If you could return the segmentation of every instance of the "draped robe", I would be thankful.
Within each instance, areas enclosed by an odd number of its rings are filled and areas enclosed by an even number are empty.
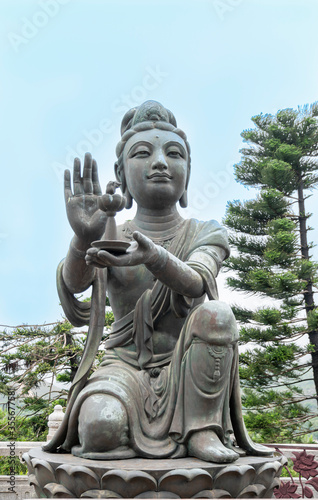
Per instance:
[[[91,306],[79,302],[67,289],[62,277],[62,263],[58,269],[58,289],[62,305],[69,320],[76,326],[84,325],[90,317],[89,330],[83,357],[69,394],[67,409],[63,423],[51,442],[43,448],[47,451],[55,451],[59,448],[69,451],[79,443],[78,432],[78,416],[83,402],[91,395],[108,394],[120,400],[127,410],[130,446],[138,456],[160,458],[186,455],[186,442],[191,432],[206,429],[213,429],[225,445],[231,446],[230,436],[233,428],[237,443],[251,454],[266,455],[269,451],[253,443],[246,433],[242,416],[238,375],[238,365],[237,332],[225,332],[223,340],[215,345],[213,331],[193,334],[192,325],[195,314],[201,306],[169,289],[157,279],[151,289],[146,289],[137,302],[135,309],[114,323],[109,338],[106,343],[106,353],[99,368],[87,381],[88,375],[97,351],[103,331],[107,274],[106,270],[97,270],[93,286]],[[211,259],[220,267],[220,255],[229,254],[226,232],[216,221],[201,222],[191,219],[185,222],[171,242],[168,251],[197,271],[202,277],[205,293],[210,300],[218,299],[215,278],[208,264]],[[168,312],[172,312],[175,316],[185,318],[174,351],[154,354],[152,338],[158,320]]]

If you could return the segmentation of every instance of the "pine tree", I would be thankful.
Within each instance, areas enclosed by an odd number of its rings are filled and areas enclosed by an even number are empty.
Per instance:
[[[32,326],[24,325],[13,328],[7,328],[0,333],[1,354],[0,359],[0,392],[6,401],[7,397],[14,389],[15,396],[19,399],[15,402],[16,408],[16,422],[19,422],[14,439],[18,440],[24,429],[28,430],[33,439],[42,439],[47,430],[47,417],[53,410],[54,405],[59,403],[65,406],[65,402],[67,395],[67,387],[60,386],[58,391],[54,385],[58,382],[69,382],[74,378],[83,348],[84,334],[72,336],[72,325],[66,321],[63,321],[48,325],[36,325]],[[5,436],[7,431],[5,425],[0,428],[0,434]],[[46,394],[37,395],[41,386],[41,392]]]
[[[243,390],[243,403],[246,410],[246,424],[261,441],[294,441],[311,428],[309,422],[314,413],[303,403],[310,399],[317,399],[318,389],[318,310],[313,299],[317,282],[317,265],[312,259],[310,252],[312,245],[308,240],[308,220],[311,214],[306,213],[305,202],[318,183],[318,103],[297,110],[289,109],[281,110],[275,115],[261,114],[251,118],[256,128],[243,131],[242,136],[247,145],[241,150],[242,160],[235,167],[236,180],[246,186],[256,188],[258,193],[255,198],[246,202],[234,201],[228,204],[224,222],[230,230],[230,240],[235,250],[224,266],[232,272],[226,283],[232,288],[260,298],[267,297],[266,302],[255,310],[236,306],[232,309],[241,325],[240,342],[247,345],[241,356],[240,373]],[[313,374],[315,392],[312,396],[304,394],[299,381],[311,379]]]
[[[55,323],[43,325],[22,325],[14,327],[8,327],[0,332],[0,392],[6,401],[7,395],[14,391],[18,400],[16,419],[17,424],[16,435],[11,439],[45,440],[48,429],[46,421],[57,403],[65,407],[69,386],[75,376],[83,351],[87,335],[87,327],[82,330],[76,329],[68,321],[64,320]],[[109,302],[107,297],[105,319],[105,333],[102,340],[106,339],[110,327],[114,319],[113,313],[109,310]],[[7,415],[2,420],[0,414],[0,439],[6,439],[9,435]],[[98,354],[91,371],[96,369],[103,355],[102,349]],[[45,394],[38,395],[38,390],[41,385],[47,390]],[[57,387],[56,383],[60,383]]]

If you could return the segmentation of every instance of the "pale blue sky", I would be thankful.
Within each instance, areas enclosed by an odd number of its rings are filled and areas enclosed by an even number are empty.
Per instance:
[[[185,130],[192,148],[192,175],[187,214],[203,220],[214,218],[221,221],[228,200],[250,198],[253,194],[234,181],[232,164],[240,159],[241,131],[252,126],[250,117],[261,112],[274,113],[279,109],[310,103],[318,99],[318,4],[315,0],[0,0],[1,36],[1,78],[0,89],[2,180],[0,236],[1,274],[0,323],[9,325],[50,322],[59,319],[62,313],[55,288],[55,268],[67,250],[72,233],[66,218],[63,197],[62,170],[70,165],[73,156],[89,150],[97,160],[103,186],[112,178],[121,117],[126,109],[147,99],[158,100],[173,111],[180,127]],[[313,211],[317,196],[316,192],[307,209]],[[310,224],[318,228],[317,214]],[[229,292],[222,292],[230,300]]]

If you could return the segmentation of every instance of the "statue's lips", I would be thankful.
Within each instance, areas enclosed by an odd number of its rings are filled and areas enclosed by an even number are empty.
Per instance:
[[[166,179],[172,179],[172,177],[171,175],[166,173],[162,174],[158,173],[155,173],[148,176],[146,177],[149,179],[157,179],[161,180]]]

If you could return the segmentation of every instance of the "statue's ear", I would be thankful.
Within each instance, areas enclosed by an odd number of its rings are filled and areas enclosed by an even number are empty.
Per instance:
[[[188,196],[187,192],[190,175],[190,164],[188,164],[188,168],[186,184],[185,189],[179,201],[179,203],[182,208],[186,208],[188,205]]]
[[[118,164],[118,162],[115,162],[114,166],[115,174],[117,181],[121,183],[121,189],[123,194],[126,198],[126,203],[125,208],[128,209],[132,207],[133,200],[131,195],[127,187],[127,185],[124,171],[123,167]]]
[[[186,208],[188,204],[188,202],[187,189],[185,189],[179,201],[179,203],[182,208]]]

